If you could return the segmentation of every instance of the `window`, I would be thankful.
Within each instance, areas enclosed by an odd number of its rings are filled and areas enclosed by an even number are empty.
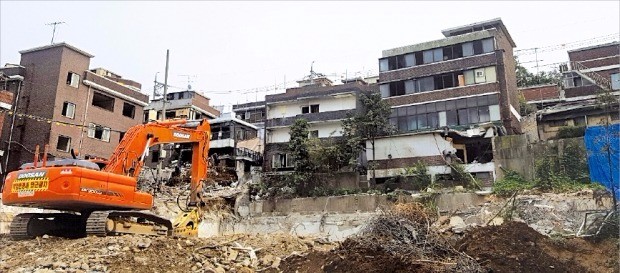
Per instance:
[[[615,73],[610,75],[611,77],[611,86],[612,90],[620,90],[620,73]]]
[[[382,99],[383,98],[390,97],[390,85],[389,83],[387,84],[383,84],[379,85],[379,87]],[[303,107],[302,109],[302,114],[303,112]]]
[[[415,93],[416,91],[416,84],[415,80],[408,80],[404,82],[405,86],[404,85],[405,93],[408,94]]]
[[[410,53],[405,55],[405,67],[410,67],[415,65],[415,57],[414,53]]]
[[[135,115],[135,106],[131,104],[124,102],[123,107],[123,113],[122,111],[123,116],[129,117],[133,119]]]
[[[93,105],[112,112],[114,111],[114,105],[115,99],[97,92],[94,92],[92,101],[92,105]]]
[[[120,132],[119,140],[119,144],[121,142],[126,133],[127,132]]]
[[[313,113],[318,113],[319,111],[319,105],[317,104],[315,105],[310,105],[310,112]]]
[[[548,122],[549,126],[551,127],[555,127],[566,126],[567,124],[566,120],[552,120]]]
[[[423,51],[423,61],[425,64],[435,62],[443,61],[443,48],[438,48],[431,50]]]
[[[309,131],[309,138],[317,138],[319,137],[319,133],[318,130],[312,130],[314,131]]]
[[[581,117],[577,117],[573,118],[574,125],[577,126],[581,126],[586,125],[586,117],[584,116],[579,116]]]
[[[63,103],[62,114],[64,116],[72,119],[74,118],[75,110],[75,104],[74,104],[70,102],[65,102]]]
[[[69,72],[67,76],[67,80],[66,83],[70,86],[76,88],[80,87],[79,86],[80,77],[78,74],[71,72]]]
[[[71,138],[70,137],[60,135],[59,137],[58,135],[57,147],[55,148],[59,151],[68,152],[70,151],[71,142]]]
[[[314,113],[318,113],[319,111],[319,105],[317,104],[313,105],[305,106],[302,106],[302,114]]]
[[[430,91],[434,90],[434,82],[433,77],[424,77],[426,78],[421,78],[418,80],[419,86],[419,91],[422,92],[426,91]]]
[[[462,43],[462,48],[463,56],[465,57],[474,55],[473,42]]]
[[[379,60],[379,68],[380,72],[388,71],[389,69],[388,63],[388,59],[386,58]]]
[[[272,157],[272,168],[289,168],[294,167],[294,161],[290,155],[288,154],[274,154]]]
[[[88,132],[88,137],[91,138],[98,139],[107,142],[109,142],[110,138],[110,128],[97,125],[93,123],[89,123]]]
[[[483,53],[488,53],[493,51],[494,49],[494,47],[493,38],[489,38],[481,41],[482,43],[482,49]]]

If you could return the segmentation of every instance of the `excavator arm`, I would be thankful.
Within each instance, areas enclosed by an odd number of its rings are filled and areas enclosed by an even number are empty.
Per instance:
[[[183,120],[174,120],[158,121],[133,127],[126,133],[124,138],[116,149],[104,171],[126,175],[137,179],[142,168],[150,147],[158,144],[173,143],[192,143],[192,161],[189,204],[188,205],[189,211],[182,212],[173,222],[173,234],[180,236],[196,236],[198,232],[198,226],[202,219],[203,207],[206,205],[201,196],[203,182],[207,174],[210,133],[210,127],[207,120],[189,121]]]
[[[207,174],[209,142],[210,138],[210,128],[209,123],[205,120],[189,121],[184,119],[176,120],[157,121],[132,127],[125,135],[121,142],[117,147],[111,157],[104,171],[112,173],[121,174],[137,179],[143,166],[150,147],[160,144],[173,143],[192,143],[192,161],[189,206],[195,206],[200,205],[200,193],[202,189],[202,183]]]

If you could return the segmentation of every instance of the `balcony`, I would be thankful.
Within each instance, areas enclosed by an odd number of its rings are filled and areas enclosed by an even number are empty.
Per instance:
[[[266,127],[284,127],[291,126],[296,120],[301,118],[306,119],[309,123],[320,121],[337,120],[341,120],[346,118],[348,112],[352,112],[356,110],[353,109],[346,110],[334,111],[327,112],[311,113],[305,114],[301,114],[294,116],[290,117],[278,118],[270,119],[266,120]]]

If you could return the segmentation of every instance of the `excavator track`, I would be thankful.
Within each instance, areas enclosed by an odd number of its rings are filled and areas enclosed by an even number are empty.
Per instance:
[[[86,235],[89,236],[93,235],[96,236],[106,236],[108,232],[106,229],[108,219],[109,211],[96,211],[91,213],[86,222]]]
[[[152,235],[163,236],[172,235],[173,228],[171,222],[167,219],[146,212],[132,211],[96,211],[91,213],[86,222],[86,235],[105,236],[123,234],[133,234]]]
[[[26,213],[22,214],[18,214],[13,220],[10,227],[10,235],[13,239],[18,240],[30,239],[38,236],[49,235],[73,238],[82,237],[84,234],[82,217],[79,215],[67,213]]]
[[[22,240],[34,238],[34,236],[28,234],[28,225],[31,219],[36,214],[26,213],[24,214],[20,214],[14,217],[13,221],[11,222],[10,229],[10,236],[15,240]]]

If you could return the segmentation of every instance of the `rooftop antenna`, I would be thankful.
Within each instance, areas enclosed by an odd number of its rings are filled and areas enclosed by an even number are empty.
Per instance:
[[[194,78],[197,76],[195,75],[180,75],[178,76],[187,77],[188,86],[187,84],[188,91],[191,91],[192,87],[191,85],[192,79],[191,81],[192,76]]]
[[[45,25],[49,25],[53,26],[53,33],[51,41],[51,44],[54,44],[54,40],[56,28],[57,25],[63,24],[66,22],[51,22],[53,23],[49,23]]]

